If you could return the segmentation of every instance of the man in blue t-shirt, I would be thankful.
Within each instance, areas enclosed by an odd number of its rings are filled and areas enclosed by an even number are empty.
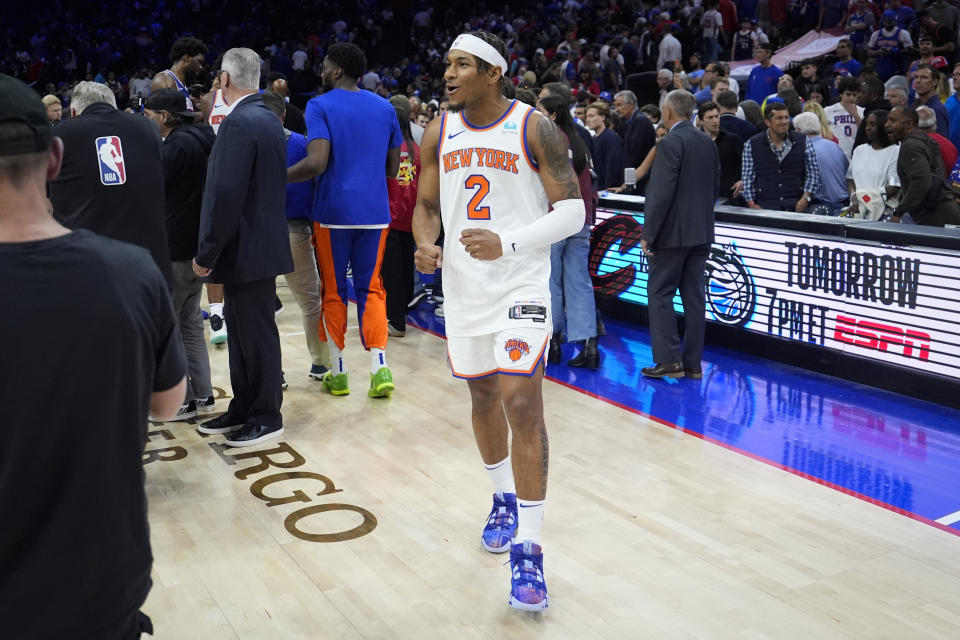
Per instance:
[[[840,74],[846,76],[858,77],[863,65],[859,61],[852,57],[853,47],[852,42],[848,39],[842,39],[837,44],[836,53],[838,57],[838,61],[833,66],[833,70],[834,74]]]
[[[312,211],[317,259],[324,292],[322,307],[325,327],[333,343],[330,347],[332,369],[323,378],[325,388],[335,395],[349,394],[348,379],[342,356],[345,343],[347,315],[347,266],[351,266],[356,294],[362,344],[371,354],[370,397],[383,397],[392,394],[394,383],[384,355],[388,334],[384,291],[379,271],[390,218],[386,179],[397,175],[403,138],[394,109],[387,101],[372,93],[358,89],[358,81],[366,69],[366,59],[362,49],[351,43],[337,43],[330,47],[324,60],[321,74],[324,93],[308,102],[305,114],[307,126],[307,157],[288,169],[288,182],[298,182],[319,176]]]
[[[958,94],[954,93],[949,97],[944,105],[948,113],[949,121],[949,138],[952,143],[960,149],[960,98],[958,98]],[[960,64],[953,66],[952,78],[955,87],[960,87]]]
[[[755,101],[760,105],[766,97],[772,93],[776,93],[778,80],[783,74],[782,70],[771,63],[772,47],[767,43],[758,43],[755,49],[755,56],[759,64],[750,73],[748,81],[746,99]]]

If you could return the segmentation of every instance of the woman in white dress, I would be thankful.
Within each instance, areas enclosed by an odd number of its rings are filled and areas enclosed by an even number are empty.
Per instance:
[[[847,179],[851,197],[850,213],[857,217],[870,220],[886,219],[895,207],[900,185],[897,169],[897,161],[899,153],[899,144],[891,144],[884,127],[888,114],[887,110],[877,110],[870,113],[861,124],[865,129],[866,142],[854,148],[847,174]]]

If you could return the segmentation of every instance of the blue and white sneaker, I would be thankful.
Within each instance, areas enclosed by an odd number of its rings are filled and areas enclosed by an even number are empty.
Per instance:
[[[543,573],[543,558],[541,546],[527,540],[512,544],[510,551],[511,583],[511,592],[508,605],[516,609],[528,611],[540,611],[548,607],[548,595]]]
[[[492,553],[503,553],[509,551],[512,538],[516,535],[518,518],[516,493],[497,493],[493,494],[493,505],[482,534],[481,542],[484,549]]]

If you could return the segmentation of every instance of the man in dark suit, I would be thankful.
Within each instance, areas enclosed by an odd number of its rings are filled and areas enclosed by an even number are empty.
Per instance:
[[[731,91],[721,91],[717,96],[716,102],[719,110],[719,121],[720,129],[728,133],[738,136],[741,140],[741,144],[757,133],[757,128],[751,123],[741,118],[737,117],[738,101],[736,94]]]
[[[199,244],[193,267],[197,274],[224,285],[224,315],[230,337],[228,342],[231,382],[234,397],[226,413],[199,426],[201,433],[226,434],[225,442],[232,446],[249,446],[282,435],[282,380],[280,342],[274,318],[275,276],[293,271],[285,213],[286,185],[286,142],[282,124],[258,96],[260,60],[255,51],[239,47],[225,53],[219,74],[223,96],[228,103],[236,105],[229,118],[224,119],[209,160],[201,214]]]
[[[700,127],[717,145],[721,169],[720,196],[725,199],[729,199],[733,196],[735,189],[739,186],[743,145],[743,141],[736,135],[723,130],[720,127],[717,103],[708,100],[700,105],[698,111],[698,119]]]
[[[709,137],[689,123],[696,103],[693,95],[683,89],[668,93],[663,106],[663,122],[669,132],[659,143],[645,202],[642,248],[650,263],[648,286],[648,308],[654,366],[643,368],[641,373],[650,377],[702,377],[701,361],[705,326],[705,294],[704,267],[714,236],[714,206],[719,195],[720,165],[717,147]],[[684,310],[685,332],[682,348],[672,301],[678,287]]]
[[[638,169],[650,151],[656,144],[656,133],[652,122],[643,114],[639,111],[636,96],[630,91],[625,90],[617,93],[614,97],[614,109],[624,124],[623,153],[624,167]],[[643,184],[639,181],[636,189],[643,194]]]

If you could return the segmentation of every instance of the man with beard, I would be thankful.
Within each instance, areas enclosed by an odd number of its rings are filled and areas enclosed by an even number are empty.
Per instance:
[[[897,164],[897,170],[901,185],[901,200],[891,217],[890,222],[912,221],[920,225],[943,227],[947,224],[960,224],[960,208],[946,179],[939,146],[933,139],[918,130],[919,117],[915,109],[908,107],[896,107],[890,113],[884,126],[892,142],[899,142],[901,146]]]
[[[192,102],[188,87],[197,82],[204,63],[204,57],[207,51],[206,45],[197,38],[189,37],[181,37],[175,42],[170,51],[171,67],[157,74],[151,84],[151,91],[169,88],[177,89],[187,100],[188,110],[193,110]]]
[[[307,124],[307,157],[288,169],[288,182],[300,182],[320,175],[313,203],[314,239],[323,290],[322,310],[326,331],[330,333],[332,369],[324,379],[324,386],[333,395],[349,395],[348,377],[342,355],[347,325],[347,266],[352,266],[362,344],[371,354],[369,397],[386,397],[394,391],[394,384],[385,353],[388,336],[385,292],[380,274],[388,227],[391,219],[386,179],[397,177],[403,138],[394,108],[380,97],[356,87],[367,65],[363,50],[351,43],[337,43],[329,48],[322,67],[323,94],[308,103],[305,115]]]

